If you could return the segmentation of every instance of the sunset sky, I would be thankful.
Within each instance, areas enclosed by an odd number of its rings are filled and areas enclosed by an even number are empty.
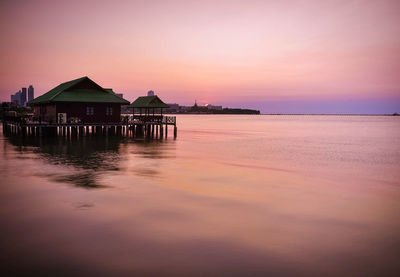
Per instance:
[[[312,113],[387,113],[400,112],[400,1],[350,1],[189,1],[26,1],[2,0],[0,4],[0,61],[0,101],[9,101],[11,94],[31,84],[35,87],[35,96],[41,95],[60,83],[86,75],[104,87],[110,87],[130,101],[150,90],[154,90],[165,102],[191,105],[195,101],[233,107],[247,107],[260,109],[265,113]]]

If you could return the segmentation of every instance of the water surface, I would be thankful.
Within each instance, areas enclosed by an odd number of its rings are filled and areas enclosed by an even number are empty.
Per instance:
[[[178,117],[178,138],[152,142],[134,141],[129,138],[110,138],[87,137],[71,140],[63,138],[49,139],[9,138],[0,133],[0,214],[2,221],[0,241],[2,273],[19,276],[227,276],[400,276],[400,119],[396,117],[338,116],[262,116],[186,115]]]

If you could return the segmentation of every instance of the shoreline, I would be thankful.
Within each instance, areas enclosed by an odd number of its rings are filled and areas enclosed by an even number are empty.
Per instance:
[[[217,115],[252,115],[256,116],[263,115],[272,115],[276,116],[279,115],[285,116],[289,115],[294,116],[395,116],[393,117],[398,116],[400,115],[388,114],[309,114],[281,113],[274,113],[246,114],[239,114],[241,113],[235,114],[222,114],[202,113],[164,113],[167,115]]]

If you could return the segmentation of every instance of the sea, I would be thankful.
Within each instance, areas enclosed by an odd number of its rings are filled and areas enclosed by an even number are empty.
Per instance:
[[[89,137],[71,138],[9,137],[0,132],[0,271],[2,276],[400,276],[400,117],[387,116],[253,115],[177,115],[178,136],[174,140],[172,128],[167,139],[147,141],[124,137]]]

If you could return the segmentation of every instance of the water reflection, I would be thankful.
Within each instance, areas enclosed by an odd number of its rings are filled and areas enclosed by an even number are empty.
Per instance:
[[[141,157],[139,158],[152,159],[168,159],[175,158],[175,152],[169,150],[174,150],[176,141],[174,140],[167,140],[163,141],[153,141],[150,143],[142,143],[139,147],[131,148],[130,154],[131,154]]]
[[[40,158],[50,164],[57,165],[71,166],[73,169],[69,173],[60,175],[59,174],[49,173],[47,177],[54,181],[72,184],[76,186],[90,189],[93,188],[101,188],[105,186],[98,183],[98,180],[102,172],[119,170],[118,165],[120,158],[118,154],[120,149],[121,139],[117,138],[91,137],[85,137],[71,140],[62,137],[50,138],[28,137],[24,138],[16,137],[10,137],[9,141],[21,151],[27,146],[33,146],[33,153],[38,154]]]
[[[44,173],[36,173],[53,181],[72,184],[76,186],[89,189],[107,187],[99,183],[99,179],[104,172],[111,171],[118,171],[121,158],[120,152],[121,150],[121,144],[125,143],[125,139],[117,137],[84,137],[72,139],[68,139],[63,137],[8,137],[8,141],[13,145],[16,146],[18,151],[25,152],[29,149],[47,163],[54,165],[61,165],[65,167],[71,167],[71,170],[62,174],[52,172]]]
[[[64,169],[62,172],[36,172],[31,175],[43,177],[52,181],[70,184],[83,188],[90,189],[110,187],[110,184],[104,185],[101,181],[105,174],[121,171],[128,171],[139,177],[153,178],[159,176],[159,167],[151,161],[156,160],[170,159],[175,157],[170,150],[175,147],[175,141],[152,141],[134,140],[124,137],[99,137],[93,136],[72,138],[58,137],[20,137],[12,136],[7,138],[8,142],[15,146],[17,151],[25,154],[29,152],[34,154],[47,164],[59,166]],[[124,165],[124,161],[136,156],[140,161],[143,158],[150,163],[138,163],[134,161]],[[26,158],[24,155],[18,158]],[[148,167],[151,162],[152,166]]]
[[[399,276],[399,216],[400,206],[398,159],[399,122],[371,122],[368,118],[348,124],[341,119],[322,121],[300,117],[296,121],[282,117],[250,117],[240,126],[245,136],[228,135],[239,127],[237,121],[227,117],[214,116],[209,122],[206,117],[194,116],[181,121],[180,126],[202,130],[226,130],[226,134],[218,133],[201,136],[181,127],[180,139],[148,142],[119,138],[86,137],[73,140],[0,138],[0,147],[5,149],[0,156],[0,171],[1,181],[0,214],[3,219],[0,256],[8,276],[302,276]],[[113,189],[89,189],[109,186]]]

